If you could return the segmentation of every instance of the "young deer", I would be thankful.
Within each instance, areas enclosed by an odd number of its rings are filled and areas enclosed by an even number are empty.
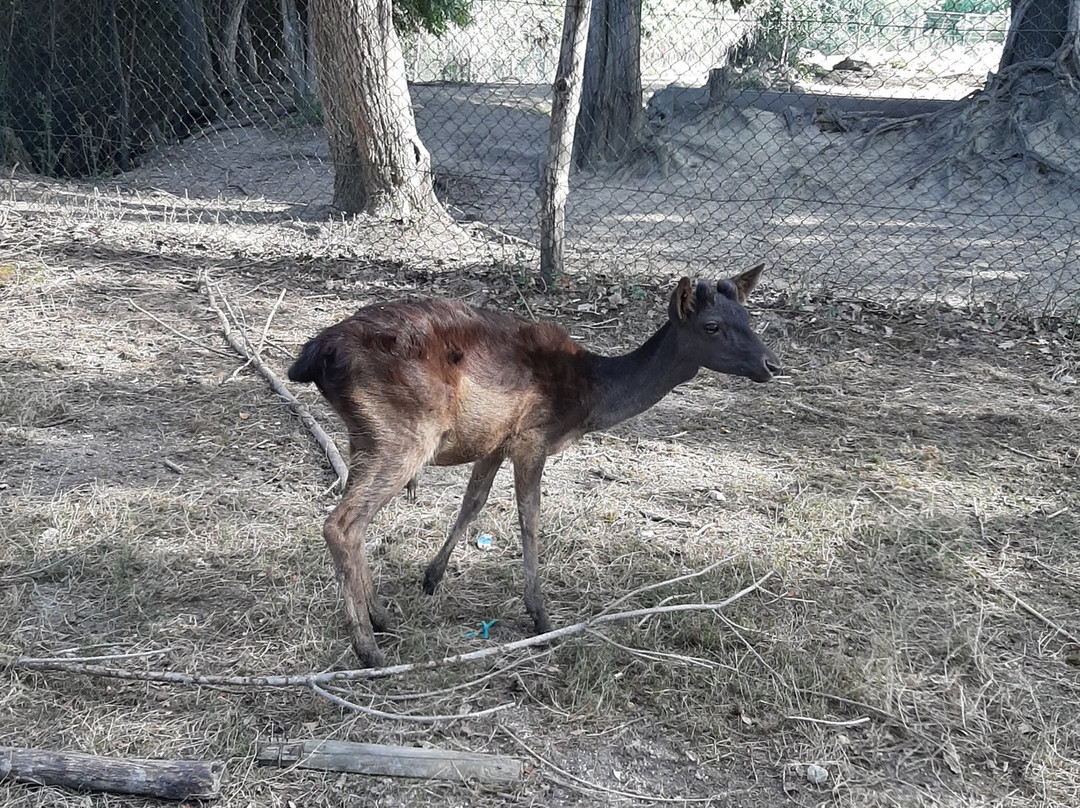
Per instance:
[[[350,477],[341,501],[325,521],[324,537],[342,581],[346,615],[353,648],[364,666],[379,666],[383,660],[372,631],[386,629],[389,619],[375,592],[365,552],[365,534],[371,519],[426,465],[474,464],[459,515],[445,543],[425,571],[423,587],[431,595],[442,579],[453,548],[486,501],[497,470],[507,457],[512,461],[525,569],[524,603],[539,633],[551,630],[538,575],[538,534],[541,478],[546,458],[588,432],[608,428],[653,406],[677,385],[693,378],[701,367],[765,383],[778,371],[778,360],[752,330],[744,304],[764,265],[714,285],[681,278],[670,300],[667,322],[640,348],[624,356],[604,357],[585,350],[554,324],[532,322],[446,300],[401,301],[369,306],[311,338],[287,373],[293,382],[314,382],[346,424],[350,441]]]

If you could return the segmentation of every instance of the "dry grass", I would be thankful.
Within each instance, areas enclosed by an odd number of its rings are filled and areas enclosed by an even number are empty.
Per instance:
[[[628,591],[730,559],[712,573],[637,596],[630,606],[721,600],[772,568],[782,577],[724,612],[650,618],[493,661],[344,686],[337,695],[386,712],[442,716],[513,704],[493,718],[433,725],[396,722],[347,711],[304,690],[168,686],[9,668],[0,687],[0,744],[138,757],[219,757],[229,763],[222,805],[593,804],[664,797],[734,805],[1075,806],[1080,798],[1080,649],[1048,624],[1080,634],[1077,349],[1071,332],[945,311],[898,314],[838,303],[792,307],[776,298],[757,314],[790,375],[766,387],[704,374],[632,423],[586,439],[550,462],[543,487],[544,581],[557,625],[600,612]],[[593,347],[626,350],[649,333],[664,305],[668,278],[596,278],[547,296],[519,292],[508,270],[435,259],[442,247],[415,246],[409,264],[289,260],[288,238],[263,242],[257,229],[237,260],[229,228],[192,224],[171,249],[120,225],[95,244],[63,241],[62,224],[24,220],[4,238],[0,287],[0,514],[0,652],[6,656],[87,656],[154,651],[157,655],[124,663],[131,668],[245,675],[351,667],[332,572],[319,535],[333,479],[306,432],[239,359],[223,353],[218,324],[193,280],[207,265],[256,336],[283,287],[289,289],[268,335],[267,362],[281,370],[304,337],[364,302],[410,293],[453,295],[558,320]],[[386,539],[373,560],[397,626],[380,643],[392,661],[422,661],[528,636],[509,473],[503,470],[475,530],[493,535],[492,550],[459,549],[435,598],[422,595],[418,580],[453,520],[468,470],[432,469],[423,476],[418,503],[394,500],[372,528]],[[422,744],[520,755],[538,764],[514,791],[254,768],[255,743],[281,736]],[[11,807],[85,805],[82,795],[5,782],[0,801]],[[581,313],[580,302],[609,300],[616,286],[626,292],[608,314]],[[328,427],[339,428],[311,389],[299,393]],[[826,786],[807,784],[804,768],[814,762],[829,770]],[[141,800],[95,797],[91,804],[141,805]],[[497,619],[488,642],[473,633]]]

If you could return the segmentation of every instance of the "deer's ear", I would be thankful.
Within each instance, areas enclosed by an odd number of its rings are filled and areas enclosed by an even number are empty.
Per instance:
[[[672,321],[681,322],[685,321],[695,310],[695,288],[689,278],[683,277],[679,281],[669,304],[669,317]]]
[[[737,291],[740,304],[745,304],[748,297],[757,284],[765,264],[761,263],[750,269],[731,279],[731,280]]]

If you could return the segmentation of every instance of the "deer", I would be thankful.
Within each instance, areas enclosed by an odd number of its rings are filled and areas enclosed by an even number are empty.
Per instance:
[[[529,320],[447,299],[402,300],[370,305],[311,337],[287,372],[293,383],[314,383],[345,424],[349,442],[349,475],[341,499],[326,519],[322,533],[339,577],[351,646],[364,667],[380,667],[384,660],[373,633],[388,630],[391,620],[375,591],[364,543],[372,518],[405,487],[414,493],[416,476],[423,466],[473,464],[459,512],[448,537],[423,574],[423,590],[432,595],[443,579],[452,551],[486,502],[496,473],[505,460],[511,460],[524,566],[524,604],[538,634],[552,630],[539,577],[540,484],[546,460],[589,432],[607,429],[654,406],[675,387],[694,378],[702,368],[765,383],[780,371],[779,361],[752,329],[745,305],[765,266],[761,265],[717,283],[680,278],[670,297],[666,322],[639,348],[622,356],[603,356],[585,349],[557,324]]]

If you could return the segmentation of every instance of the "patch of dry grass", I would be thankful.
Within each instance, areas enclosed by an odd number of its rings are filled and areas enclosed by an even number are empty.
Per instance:
[[[781,576],[723,612],[646,618],[493,661],[341,686],[336,695],[387,712],[442,716],[513,704],[494,719],[411,725],[344,710],[305,690],[181,687],[9,669],[0,688],[0,743],[114,755],[221,757],[230,771],[221,805],[517,804],[600,804],[641,794],[739,804],[1074,806],[1078,797],[1080,650],[1050,624],[1080,634],[1077,449],[1076,346],[1067,336],[938,311],[901,315],[828,305],[804,312],[776,302],[759,314],[790,373],[767,387],[703,374],[641,417],[553,457],[544,478],[542,524],[545,587],[557,625],[600,612],[627,592],[730,559],[708,574],[637,595],[627,607],[719,601],[774,568]],[[7,656],[87,656],[154,651],[128,668],[250,675],[351,667],[331,565],[319,538],[332,478],[306,433],[261,383],[226,355],[187,258],[86,253],[44,245],[39,269],[0,285],[0,325],[5,335],[0,394],[0,652]],[[378,516],[371,533],[385,538],[372,563],[396,623],[379,642],[393,662],[434,659],[528,636],[510,471],[503,469],[471,534],[491,533],[493,548],[460,547],[436,596],[423,596],[419,578],[454,519],[468,470],[461,468],[426,470],[415,505],[398,498]],[[513,279],[462,263],[447,270],[285,264],[270,255],[232,265],[226,242],[208,241],[217,279],[257,333],[282,287],[290,289],[269,334],[267,360],[282,370],[303,338],[361,303],[413,292],[448,294],[526,312]],[[543,761],[521,786],[510,791],[260,769],[250,764],[255,743],[273,737],[327,737],[500,752]],[[625,350],[645,338],[663,305],[666,280],[628,278],[528,298],[530,308],[606,351]],[[9,806],[83,805],[80,795],[4,782],[0,799]],[[618,324],[578,310],[581,299],[608,298],[613,283],[626,285]],[[297,392],[333,431],[339,428],[313,389]],[[826,787],[805,782],[811,762],[829,770]],[[494,621],[489,641],[477,635],[483,621]]]

